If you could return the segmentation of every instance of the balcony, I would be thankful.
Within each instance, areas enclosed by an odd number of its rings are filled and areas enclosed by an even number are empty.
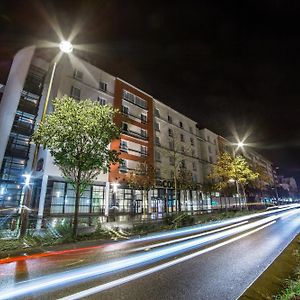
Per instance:
[[[31,136],[32,132],[32,125],[27,123],[16,121],[14,121],[12,129],[13,132],[28,136]]]
[[[147,124],[147,120],[141,118],[141,116],[136,115],[129,113],[126,111],[122,111],[122,115],[133,120],[143,124]]]
[[[37,111],[37,106],[34,102],[26,100],[23,98],[21,98],[19,103],[18,110],[24,112],[28,113],[32,115],[36,115]]]
[[[132,137],[147,141],[148,139],[148,137],[140,134],[140,133],[130,130],[128,130],[122,129],[122,133]]]
[[[9,144],[6,150],[5,155],[5,156],[18,158],[23,159],[27,159],[28,154],[27,153],[28,151],[24,149],[9,148]]]

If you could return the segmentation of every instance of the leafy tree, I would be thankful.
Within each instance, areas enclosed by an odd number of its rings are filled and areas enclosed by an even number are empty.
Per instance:
[[[41,144],[49,150],[54,159],[54,163],[59,167],[62,173],[73,186],[76,192],[75,209],[73,225],[73,234],[76,239],[77,234],[80,197],[87,186],[102,172],[108,172],[111,163],[119,162],[118,155],[120,154],[114,150],[109,150],[109,143],[113,140],[119,138],[119,130],[112,120],[116,111],[109,105],[102,106],[95,102],[90,100],[77,101],[70,97],[65,96],[61,98],[56,98],[53,102],[54,111],[46,116],[45,120],[40,123],[33,136],[33,141],[37,144]]]
[[[242,188],[245,197],[245,185],[259,177],[259,174],[252,171],[244,157],[240,156],[240,155],[235,157],[231,156],[228,152],[223,152],[218,158],[216,165],[214,165],[210,174],[209,173],[209,178],[215,182],[216,187],[219,191],[223,191],[227,189],[231,181],[237,182],[237,187],[240,185]]]
[[[142,190],[143,202],[143,210],[145,213],[145,208],[147,207],[146,203],[147,195],[146,197],[147,192],[155,187],[156,172],[154,167],[152,165],[148,165],[146,162],[142,162],[137,165],[136,169],[130,171],[128,175],[126,176],[126,180],[129,186],[133,189]]]

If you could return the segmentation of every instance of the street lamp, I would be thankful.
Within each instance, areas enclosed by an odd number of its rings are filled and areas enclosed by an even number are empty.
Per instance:
[[[48,107],[50,95],[52,87],[57,64],[57,61],[55,61],[52,69],[48,88],[46,96],[42,114],[40,122],[43,122],[45,119]],[[25,236],[28,222],[28,209],[22,209],[20,219],[21,219],[20,230],[20,236],[21,238]],[[60,42],[59,47],[62,53],[70,54],[73,50],[73,45],[68,41],[64,40]],[[27,208],[30,206],[30,202],[32,194],[32,191],[29,184],[27,185],[28,189],[25,189],[24,193],[24,204],[23,206]],[[37,162],[40,145],[36,144],[31,167],[33,173],[35,171]],[[25,176],[26,179],[25,184],[25,188],[26,186],[26,182],[29,183],[30,179],[31,178],[26,175]],[[40,213],[40,208],[39,211]]]
[[[19,209],[20,217],[20,228],[19,237],[23,238],[25,236],[27,228],[28,220],[28,214],[30,201],[32,194],[31,184],[30,182],[31,178],[31,174],[30,173],[28,174],[24,174],[21,176],[25,177],[23,197],[22,198]]]
[[[238,140],[238,143],[233,143],[232,145],[238,146],[237,147],[233,149],[233,156],[235,159],[237,151],[241,148],[243,150],[244,150],[244,146],[247,145],[242,141]],[[230,179],[229,182],[235,182],[236,186],[237,193],[239,201],[240,209],[241,207],[241,200],[239,187],[238,180],[236,179]]]

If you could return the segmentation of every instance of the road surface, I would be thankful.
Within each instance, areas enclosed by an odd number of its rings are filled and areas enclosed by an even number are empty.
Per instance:
[[[146,299],[237,299],[245,290],[271,263],[300,231],[300,208],[288,209],[272,210],[259,215],[247,216],[208,225],[190,227],[174,231],[158,233],[138,239],[71,250],[66,250],[25,257],[12,258],[10,261],[0,260],[0,299]]]

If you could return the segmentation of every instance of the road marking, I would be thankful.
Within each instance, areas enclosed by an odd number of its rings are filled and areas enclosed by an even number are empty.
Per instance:
[[[137,279],[151,274],[170,267],[175,265],[186,261],[216,249],[234,242],[240,239],[250,235],[263,229],[275,223],[277,221],[273,221],[253,230],[233,238],[210,247],[196,252],[186,256],[176,259],[155,267],[124,277],[101,285],[96,287],[91,288],[68,296],[58,299],[59,300],[74,300],[83,298],[112,288],[129,282]]]

